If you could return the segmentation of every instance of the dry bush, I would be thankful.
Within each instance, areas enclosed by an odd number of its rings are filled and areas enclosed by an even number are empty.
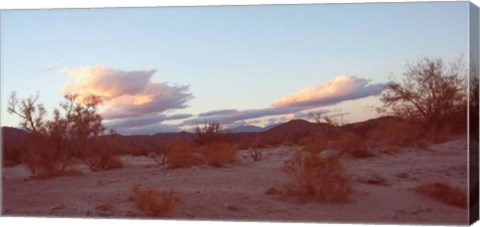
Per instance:
[[[413,123],[407,121],[403,121],[397,123],[390,126],[374,129],[368,132],[368,138],[373,141],[378,145],[397,146],[407,146],[416,144],[420,136],[420,130],[416,127],[415,127]]]
[[[263,157],[263,152],[262,150],[257,148],[254,148],[249,150],[250,155],[254,161],[258,161],[262,159]]]
[[[321,137],[311,136],[307,136],[300,139],[299,142],[303,147],[304,150],[309,152],[313,154],[317,154],[321,152],[327,148],[327,144],[329,143],[329,140]]]
[[[166,159],[168,164],[168,168],[177,168],[188,167],[196,165],[200,165],[204,163],[203,158],[199,154],[195,153],[195,149],[190,143],[183,141],[174,141],[167,146],[167,151]]]
[[[204,145],[217,142],[231,142],[232,138],[231,134],[232,134],[231,130],[224,128],[219,124],[221,123],[214,122],[210,122],[208,123],[204,123],[202,127],[198,126],[195,129],[195,133],[193,139],[196,145]]]
[[[423,183],[417,186],[413,189],[415,192],[429,196],[439,200],[446,204],[453,206],[464,208],[467,208],[467,201],[468,203],[466,192],[458,188],[453,187],[447,183],[441,182],[434,182],[430,183]]]
[[[352,132],[347,132],[343,134],[342,134],[339,139],[335,142],[336,146],[335,149],[338,149],[344,153],[345,153],[353,157],[360,158],[364,158],[373,156],[373,153],[369,151],[369,150],[366,144],[366,140],[361,137],[358,135]]]
[[[236,158],[237,152],[238,151],[236,146],[227,143],[221,142],[215,142],[210,144],[204,145],[199,147],[198,150],[204,156],[207,161],[208,164],[212,166],[218,167],[222,167],[226,164],[233,162]]]
[[[57,149],[51,149],[52,144],[53,145],[51,140],[45,137],[41,136],[32,136],[32,141],[26,154],[23,159],[23,162],[33,175],[46,176],[50,175],[54,175],[58,172],[64,171],[66,167],[67,158]]]
[[[286,173],[290,176],[291,180],[283,186],[282,194],[286,196],[298,196],[303,200],[313,197],[318,202],[347,202],[352,192],[352,187],[345,171],[339,159],[335,157],[329,158],[323,158],[313,155],[308,155],[307,157],[303,157],[301,153],[297,152],[293,159],[285,164],[284,169]]]
[[[433,144],[436,144],[448,141],[452,136],[453,132],[452,131],[452,127],[448,125],[444,125],[446,126],[436,127],[431,127],[423,132],[423,136],[422,134],[423,139]]]
[[[87,153],[83,159],[84,163],[93,171],[105,170],[112,169],[123,168],[123,163],[117,159],[111,150],[104,149],[100,148],[101,149],[96,149],[92,152]]]
[[[262,159],[263,155],[263,149],[269,146],[267,144],[262,142],[257,141],[252,143],[249,146],[249,151],[250,155],[254,161],[258,161]]]
[[[164,217],[170,215],[175,205],[181,202],[182,200],[178,193],[173,190],[163,191],[147,187],[142,188],[141,186],[137,185],[132,188],[132,193],[129,198],[129,201],[133,202],[138,210],[144,214],[148,216],[155,217]]]

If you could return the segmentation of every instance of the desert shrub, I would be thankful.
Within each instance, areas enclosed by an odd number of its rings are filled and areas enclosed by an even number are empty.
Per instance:
[[[194,146],[187,142],[183,141],[175,141],[168,144],[167,149],[168,151],[166,155],[166,159],[168,168],[177,168],[188,167],[205,163],[203,159],[199,154],[195,152]]]
[[[163,191],[147,187],[142,188],[141,186],[137,185],[132,188],[132,192],[129,198],[129,201],[133,202],[135,206],[139,211],[148,216],[155,217],[164,217],[170,215],[173,210],[174,206],[182,201],[182,200],[179,194],[173,190]]]
[[[251,156],[254,161],[258,161],[262,159],[263,155],[263,151],[262,150],[257,148],[254,148],[249,150],[250,158]]]
[[[322,158],[311,154],[305,157],[299,152],[297,152],[292,160],[286,163],[284,167],[285,172],[290,176],[290,181],[283,185],[282,194],[288,196],[298,196],[304,200],[312,197],[318,202],[344,202],[349,201],[350,194],[352,193],[352,187],[348,177],[339,159],[335,157],[329,158]]]
[[[411,122],[406,121],[402,121],[392,125],[384,127],[374,129],[368,132],[368,138],[378,145],[397,146],[406,146],[415,144],[419,138],[420,134],[420,130]]]
[[[87,153],[83,160],[86,165],[93,171],[105,170],[112,169],[123,168],[123,163],[117,159],[117,158],[113,153],[111,150],[99,149],[100,150],[96,150],[93,152]]]
[[[444,142],[448,141],[451,137],[453,133],[452,131],[452,127],[449,125],[445,125],[443,126],[434,126],[430,127],[423,131],[422,136],[422,138],[430,143],[435,144]]]
[[[204,145],[216,142],[225,142],[229,143],[232,142],[231,130],[222,127],[219,123],[215,122],[210,122],[208,123],[204,123],[202,127],[198,126],[195,129],[195,133],[193,139],[196,145]]]
[[[343,134],[342,134],[338,140],[336,140],[335,146],[334,148],[339,150],[353,157],[360,158],[370,157],[374,154],[370,152],[365,139],[364,139],[358,135],[352,132],[347,132]]]
[[[207,145],[199,146],[198,150],[205,158],[206,159],[208,164],[212,166],[218,167],[222,167],[226,164],[233,162],[236,158],[237,152],[238,151],[236,146],[226,143],[220,142],[216,142]]]
[[[249,153],[250,155],[254,161],[258,161],[262,159],[263,155],[263,149],[269,146],[268,145],[268,144],[259,141],[255,141],[249,145]]]
[[[54,109],[51,119],[47,119],[47,110],[43,104],[38,103],[39,95],[34,96],[24,99],[18,99],[14,91],[10,97],[8,104],[8,113],[17,115],[21,119],[20,124],[23,129],[30,133],[31,140],[27,151],[23,160],[28,168],[35,175],[54,175],[59,172],[65,171],[68,161],[73,158],[84,158],[91,140],[98,137],[104,133],[105,129],[102,124],[102,118],[97,112],[97,108],[101,101],[99,97],[95,96],[65,95],[65,100],[60,103],[60,109]]]
[[[53,144],[51,140],[45,137],[32,135],[32,142],[29,146],[28,150],[22,161],[30,171],[34,175],[57,175],[57,173],[65,170],[66,164],[66,157],[57,149],[50,149]]]
[[[464,208],[467,208],[467,201],[468,203],[466,192],[458,188],[453,187],[447,183],[441,182],[433,182],[429,183],[423,183],[416,186],[413,190],[418,193],[426,195],[439,200],[446,204],[453,206]]]
[[[305,137],[304,137],[299,140],[299,144],[301,144],[302,145],[304,150],[309,152],[313,154],[317,154],[326,149],[328,142],[330,141],[322,137],[314,136],[307,136]]]

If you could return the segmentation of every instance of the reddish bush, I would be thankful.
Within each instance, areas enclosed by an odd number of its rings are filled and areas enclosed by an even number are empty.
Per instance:
[[[143,188],[138,185],[132,188],[132,193],[129,198],[129,201],[133,202],[135,206],[139,211],[148,216],[157,217],[164,217],[170,215],[173,210],[174,206],[182,201],[178,193],[173,190],[166,191],[162,191],[147,187]]]
[[[190,143],[183,141],[176,141],[171,143],[167,147],[167,153],[166,157],[168,168],[177,168],[188,167],[205,163],[203,159],[199,154],[195,153],[195,149]]]
[[[317,154],[326,149],[328,144],[329,140],[321,137],[311,136],[307,136],[300,139],[299,142],[303,147],[305,151],[307,151],[313,154]]]
[[[368,138],[373,141],[378,145],[399,146],[405,146],[412,145],[416,143],[420,136],[420,131],[411,123],[407,121],[403,121],[386,127],[378,128],[371,130],[368,134]]]
[[[357,158],[361,158],[370,157],[374,155],[368,150],[368,148],[366,142],[363,138],[356,134],[351,132],[347,132],[343,134],[342,134],[338,140],[336,142],[336,147],[335,148],[347,154]]]
[[[233,145],[227,143],[219,142],[215,142],[213,143],[201,146],[198,149],[201,154],[203,154],[209,165],[217,167],[221,167],[225,165],[234,161],[236,157],[237,153],[237,147]]]
[[[466,192],[458,188],[453,187],[447,183],[441,182],[434,182],[430,183],[423,183],[418,185],[413,189],[415,192],[429,196],[439,200],[446,204],[463,208],[467,208],[468,203]]]
[[[318,202],[344,202],[349,201],[349,197],[352,191],[352,188],[349,179],[338,158],[322,158],[314,155],[310,155],[306,157],[302,157],[301,153],[297,153],[293,159],[284,166],[284,169],[290,177],[290,182],[286,183],[283,188],[282,194],[288,196],[298,196],[304,200],[311,196]]]
[[[123,163],[116,158],[112,151],[104,149],[97,149],[90,153],[87,153],[85,158],[84,159],[84,163],[93,171],[95,171],[111,169],[123,168]]]

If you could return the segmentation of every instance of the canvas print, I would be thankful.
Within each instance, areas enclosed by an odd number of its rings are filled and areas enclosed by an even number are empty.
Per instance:
[[[284,222],[418,224],[465,225],[478,220],[478,113],[479,25],[478,7],[469,2],[425,2],[419,3],[323,4],[82,9],[1,10],[1,60],[2,216],[53,217]]]

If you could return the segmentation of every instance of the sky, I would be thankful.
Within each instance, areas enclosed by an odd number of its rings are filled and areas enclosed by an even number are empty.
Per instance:
[[[57,107],[64,94],[75,93],[85,95],[92,94],[100,96],[104,101],[99,110],[106,126],[115,129],[121,134],[149,134],[185,130],[207,121],[216,121],[231,127],[246,125],[268,126],[299,118],[308,119],[309,112],[322,112],[326,115],[335,116],[343,115],[344,123],[360,121],[380,116],[374,109],[381,106],[378,95],[383,91],[390,75],[401,76],[406,64],[424,57],[439,57],[447,61],[453,61],[468,53],[468,3],[464,2],[430,3],[335,4],[250,6],[174,7],[110,9],[5,10],[1,12],[1,125],[18,127],[19,118],[6,112],[9,94],[15,90],[20,98],[40,92],[40,100],[50,110]]]

